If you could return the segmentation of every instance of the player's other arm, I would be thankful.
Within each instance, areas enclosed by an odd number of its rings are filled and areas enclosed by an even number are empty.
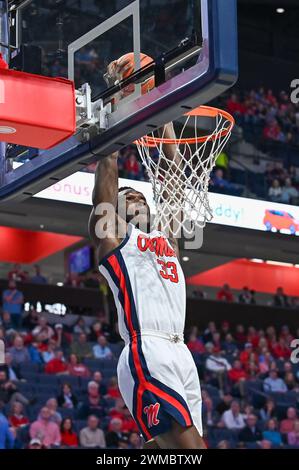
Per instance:
[[[116,210],[118,195],[118,153],[113,153],[99,161],[96,168],[94,190],[93,188],[92,199],[93,208],[89,220],[89,234],[91,239],[97,250],[99,260],[110,251],[119,245],[120,241],[117,236],[118,232],[118,218],[116,214]]]

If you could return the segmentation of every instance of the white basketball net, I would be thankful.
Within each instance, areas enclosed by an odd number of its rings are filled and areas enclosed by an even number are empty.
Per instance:
[[[170,161],[164,153],[165,145],[162,141],[164,137],[164,130],[161,137],[157,138],[154,133],[149,134],[152,146],[148,145],[147,137],[143,137],[136,143],[142,160],[152,185],[156,210],[156,214],[153,225],[166,233],[170,231],[177,235],[184,226],[184,233],[193,234],[196,225],[202,228],[214,217],[209,203],[208,190],[211,172],[215,165],[217,159],[230,137],[233,123],[219,112],[215,118],[215,130],[205,138],[203,143],[198,135],[198,121],[203,117],[186,115],[186,120],[179,136],[175,138],[176,161]],[[196,143],[192,144],[180,142],[185,136],[188,128],[193,124],[192,119],[194,123]]]

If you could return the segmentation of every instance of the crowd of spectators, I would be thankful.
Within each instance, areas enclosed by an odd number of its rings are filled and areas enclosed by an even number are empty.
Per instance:
[[[210,322],[205,330],[201,332],[194,326],[189,333],[187,344],[197,362],[203,388],[203,413],[207,439],[210,444],[219,448],[275,448],[287,446],[298,446],[298,429],[299,367],[290,361],[292,350],[290,346],[293,336],[286,325],[278,332],[273,326],[258,330],[253,326],[246,328],[241,324],[231,329],[229,322],[224,321],[218,329],[214,322]]]
[[[116,375],[116,363],[123,346],[119,338],[114,337],[108,324],[102,319],[96,319],[90,328],[83,317],[67,328],[59,324],[49,324],[46,315],[27,315],[18,327],[8,330],[2,325],[0,329],[0,338],[6,341],[5,365],[0,367],[0,448],[120,448],[139,449],[142,445],[137,427],[122,399],[118,387]],[[186,332],[186,342],[195,360],[202,384],[203,418],[206,440],[209,447],[227,448],[234,447],[255,447],[262,448],[299,446],[299,426],[298,407],[299,399],[299,368],[291,362],[291,345],[294,335],[286,325],[278,331],[271,324],[267,329],[247,328],[240,324],[233,328],[228,321],[223,321],[219,328],[212,321],[201,331],[195,326]]]
[[[284,90],[276,95],[273,91],[262,88],[248,92],[232,92],[226,102],[226,108],[235,118],[237,123],[243,130],[245,139],[267,154],[269,160],[265,167],[264,184],[266,190],[265,195],[270,201],[296,205],[298,201],[299,177],[296,167],[299,153],[299,105],[291,102],[290,96]]]
[[[104,312],[88,322],[83,315],[68,323],[50,322],[45,313],[38,314],[34,306],[24,316],[23,305],[22,283],[29,281],[46,285],[47,280],[37,265],[34,270],[34,275],[30,276],[20,265],[15,265],[8,274],[9,288],[3,291],[0,318],[0,340],[4,340],[6,346],[5,365],[0,366],[0,448],[67,448],[71,447],[96,448],[142,448],[142,442],[136,425],[122,399],[118,388],[116,366],[123,344],[115,326],[108,324]],[[204,427],[207,446],[220,448],[251,447],[265,448],[289,446],[299,447],[299,368],[291,362],[291,341],[299,335],[299,330],[292,333],[286,325],[278,332],[272,325],[265,329],[259,329],[253,326],[247,328],[241,323],[233,328],[228,321],[223,321],[219,328],[211,321],[202,332],[195,326],[185,333],[186,342],[196,362],[202,385]],[[226,284],[215,294],[218,302],[256,304],[256,293],[246,286],[237,294]],[[272,299],[272,306],[287,308],[295,307],[293,302],[280,286]],[[197,289],[194,294],[198,298],[208,298],[204,291]],[[97,283],[97,278],[94,274],[91,278]]]
[[[299,106],[291,101],[289,94],[283,91],[276,95],[271,89],[260,88],[259,90],[253,90],[240,94],[232,93],[227,101],[227,110],[236,117],[241,124],[248,123],[253,125],[257,131],[261,133],[262,138],[267,141],[276,141],[288,144],[288,143],[299,144]]]

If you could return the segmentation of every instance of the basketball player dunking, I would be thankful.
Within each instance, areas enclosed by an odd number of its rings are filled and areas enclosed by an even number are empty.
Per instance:
[[[89,222],[89,232],[97,251],[100,272],[105,276],[113,293],[118,313],[119,330],[125,344],[118,363],[118,379],[120,391],[146,442],[145,448],[184,449],[202,449],[206,447],[202,437],[202,424],[201,413],[202,403],[200,386],[196,367],[191,354],[184,342],[183,335],[185,319],[186,299],[184,274],[180,265],[177,239],[173,237],[166,238],[162,231],[142,229],[136,227],[150,227],[150,211],[143,194],[131,188],[122,188],[118,191],[118,154],[113,154],[98,162],[95,178],[95,184],[93,192],[93,208]],[[168,159],[173,161],[177,157],[173,148],[169,144],[166,150]],[[172,124],[165,125],[164,137],[172,137],[173,129]],[[121,217],[119,208],[124,202],[126,215]],[[104,205],[109,207],[107,211],[100,209]]]

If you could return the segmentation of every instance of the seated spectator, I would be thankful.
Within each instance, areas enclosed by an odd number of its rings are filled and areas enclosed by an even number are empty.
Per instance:
[[[234,335],[235,338],[237,343],[240,345],[238,346],[243,346],[247,341],[247,337],[245,333],[245,329],[243,325],[239,324],[236,327],[236,331]]]
[[[39,350],[39,345],[37,341],[35,341],[28,345],[28,350],[31,362],[37,364],[44,364],[44,363],[41,352]]]
[[[110,418],[114,418],[116,417],[122,420],[123,422],[124,418],[124,413],[125,407],[126,407],[123,399],[121,398],[119,398],[115,400],[115,404],[113,408],[111,408],[109,412],[109,416]]]
[[[18,329],[21,325],[23,310],[23,304],[24,302],[23,293],[17,289],[15,280],[9,281],[8,289],[4,290],[2,294],[2,298],[3,306],[2,304],[3,311],[9,312],[11,319],[12,324],[14,328]]]
[[[203,419],[207,426],[215,426],[217,421],[218,421],[218,414],[214,409],[213,402],[211,398],[205,390],[203,390],[202,393],[202,411]]]
[[[132,151],[126,159],[124,163],[124,168],[125,176],[126,178],[135,180],[139,177],[141,169],[140,164],[134,151]]]
[[[107,388],[103,383],[103,377],[101,372],[99,371],[95,371],[93,375],[93,381],[95,381],[99,386],[99,391],[101,395],[101,396],[105,396],[107,393]]]
[[[262,374],[266,374],[269,372],[271,363],[273,362],[273,357],[270,352],[269,352],[267,347],[262,349],[262,352],[259,357],[259,372]]]
[[[272,342],[272,345],[271,350],[274,357],[278,359],[283,359],[285,360],[290,358],[291,353],[291,349],[287,346],[286,341],[282,336],[277,343],[273,344]]]
[[[206,298],[206,294],[200,287],[196,287],[193,291],[193,293],[192,293],[194,298],[199,299],[204,299]]]
[[[61,388],[61,392],[57,399],[58,406],[61,407],[70,409],[75,408],[77,407],[78,401],[77,397],[73,394],[72,389],[70,384],[66,383],[64,383]]]
[[[4,403],[6,406],[9,402],[12,405],[14,401],[18,401],[24,405],[28,406],[29,400],[23,395],[18,391],[18,387],[15,383],[8,379],[7,373],[7,369],[0,369],[0,403]]]
[[[217,404],[216,408],[216,412],[221,416],[222,416],[224,412],[230,409],[233,398],[231,394],[229,393],[224,393],[221,401]]]
[[[129,448],[138,450],[143,448],[142,443],[142,441],[139,432],[132,432],[129,437]]]
[[[205,347],[202,341],[198,338],[197,338],[195,334],[191,334],[193,335],[190,335],[189,340],[187,344],[188,349],[192,352],[195,353],[204,353],[205,351]]]
[[[227,102],[226,107],[229,113],[233,114],[234,116],[237,115],[242,115],[246,112],[246,108],[244,104],[240,101],[236,93],[233,93],[230,97]]]
[[[11,320],[11,316],[9,312],[5,311],[3,311],[1,321],[1,326],[6,330],[7,334],[14,331],[14,326]]]
[[[282,188],[282,194],[281,198],[283,203],[290,204],[297,204],[298,194],[298,190],[293,186],[291,178],[286,178],[284,184]]]
[[[106,446],[105,436],[102,430],[98,428],[99,420],[97,416],[89,415],[87,422],[87,427],[83,428],[80,432],[80,445],[85,448],[105,448]]]
[[[221,421],[222,425],[228,429],[235,430],[239,430],[244,429],[246,425],[243,414],[240,411],[240,406],[239,404],[236,400],[232,401],[232,402],[229,410],[224,412],[222,416]]]
[[[288,390],[289,391],[295,390],[298,391],[298,384],[296,380],[295,376],[293,372],[287,372],[284,377],[284,380]]]
[[[280,185],[280,183],[278,179],[274,179],[268,191],[269,200],[273,202],[282,202],[282,189]]]
[[[215,322],[212,321],[208,323],[208,327],[204,330],[203,337],[204,344],[205,343],[211,343],[213,339],[213,334],[217,331],[216,327]]]
[[[104,333],[104,331],[102,329],[102,325],[100,321],[97,321],[91,325],[91,331],[89,337],[90,341],[95,342],[97,342],[99,337],[105,336]]]
[[[64,418],[61,423],[60,429],[61,437],[61,446],[66,447],[78,447],[79,442],[77,434],[74,432],[73,427],[73,422],[71,418]]]
[[[231,369],[231,366],[227,360],[223,357],[221,352],[219,348],[215,348],[211,343],[207,343],[206,346],[207,351],[211,353],[206,360],[206,368],[210,373],[211,381],[214,385],[219,386],[222,391],[224,390],[226,382],[226,376],[227,372]]]
[[[63,351],[61,350],[57,350],[56,349],[54,358],[49,361],[46,365],[45,368],[45,372],[49,374],[55,374],[59,375],[60,374],[64,374],[68,371],[68,367],[64,360]]]
[[[8,449],[12,449],[14,444],[14,438],[9,428],[9,424],[7,419],[4,415],[2,411],[2,406],[0,406],[0,450]]]
[[[243,397],[245,393],[244,387],[244,383],[247,378],[247,374],[243,368],[240,360],[235,360],[233,364],[233,366],[228,372],[228,376],[234,386],[234,388],[237,388],[241,396]]]
[[[285,383],[282,379],[278,377],[278,373],[276,369],[272,369],[271,371],[270,369],[269,376],[263,380],[263,386],[265,393],[270,392],[283,393],[287,391],[287,387]]]
[[[9,349],[9,351],[11,355],[13,364],[17,366],[25,362],[29,362],[30,360],[30,356],[27,347],[24,346],[24,342],[22,337],[20,336],[16,336],[13,342],[13,346]]]
[[[38,325],[33,329],[32,334],[35,337],[39,337],[40,342],[41,341],[47,341],[51,339],[54,335],[54,331],[52,327],[48,325],[48,322],[46,317],[44,316],[40,316],[38,321]]]
[[[28,449],[44,449],[44,448],[41,441],[39,440],[41,439],[33,438],[35,439],[31,439],[28,445]]]
[[[31,277],[30,281],[34,284],[47,284],[48,282],[46,277],[44,277],[41,273],[41,269],[39,265],[34,265],[35,275]]]
[[[11,410],[8,419],[10,426],[17,428],[25,426],[29,424],[29,420],[23,413],[23,404],[17,401],[15,401],[11,406]]]
[[[108,431],[106,434],[106,439],[107,447],[110,448],[118,448],[119,442],[123,437],[122,426],[122,420],[119,418],[112,418],[109,424]]]
[[[266,425],[266,430],[263,431],[263,439],[265,439],[269,441],[275,446],[279,446],[283,444],[282,439],[281,433],[278,430],[277,422],[276,419],[269,419],[269,420]]]
[[[82,363],[78,363],[78,359],[76,355],[75,354],[71,354],[69,359],[68,372],[71,375],[81,377],[89,377],[91,374],[88,368]]]
[[[259,427],[257,425],[257,418],[254,414],[250,414],[247,419],[247,425],[243,428],[239,434],[239,439],[244,442],[254,442],[261,441],[263,436],[261,431]]]
[[[8,280],[10,281],[19,282],[23,282],[27,280],[26,277],[26,276],[20,264],[16,263],[11,271],[9,271],[8,276]]]
[[[233,356],[237,355],[239,350],[238,349],[237,345],[231,333],[229,333],[225,335],[225,340],[222,345],[223,349],[224,350],[226,354],[233,355]]]
[[[222,320],[220,331],[222,338],[226,338],[225,337],[227,334],[231,333],[231,327],[229,322],[225,320],[223,322]]]
[[[275,295],[273,298],[273,304],[275,307],[284,308],[288,308],[289,306],[289,301],[287,296],[284,292],[283,288],[282,287],[278,287]]]
[[[132,432],[138,432],[138,427],[135,421],[132,417],[128,408],[125,405],[124,410],[124,415],[122,421],[122,431],[127,434],[131,433]]]
[[[245,371],[247,367],[249,362],[252,361],[256,364],[258,364],[258,356],[256,352],[254,352],[252,343],[248,342],[247,342],[244,347],[244,349],[240,354],[240,360],[242,364],[245,369]]]
[[[89,358],[93,357],[91,345],[87,342],[87,337],[85,333],[81,333],[78,338],[78,340],[72,343],[71,348],[71,353],[76,355],[77,356],[79,361],[81,361],[85,358]]]
[[[38,325],[40,316],[38,312],[37,312],[35,308],[31,307],[29,312],[28,315],[25,316],[23,320],[23,326],[29,330],[32,330]]]
[[[264,439],[260,442],[259,441],[260,448],[264,450],[270,449],[272,448],[272,444],[271,441]]]
[[[90,328],[91,327],[87,326],[86,321],[84,317],[79,317],[73,328],[74,335],[75,334],[79,334],[84,333],[82,334],[89,335],[90,333]]]
[[[54,334],[53,339],[55,339],[57,346],[63,348],[68,348],[71,343],[73,338],[71,333],[67,332],[66,329],[63,324],[59,323],[58,323],[54,325]]]
[[[239,295],[239,302],[245,304],[255,304],[256,302],[253,295],[252,290],[251,292],[247,286],[245,286],[242,291]]]
[[[43,447],[50,448],[53,446],[59,446],[61,441],[60,430],[58,426],[55,422],[51,421],[51,411],[47,407],[43,407],[40,412],[38,419],[31,424],[29,432],[32,440],[36,438],[41,440]]]
[[[112,377],[109,382],[109,384],[107,388],[107,397],[112,398],[120,398],[121,396],[118,386],[118,382],[116,377]]]
[[[220,440],[222,441],[219,441],[216,447],[218,449],[230,449],[231,447],[229,441],[225,440]]]
[[[234,296],[228,284],[224,284],[223,288],[218,291],[217,296],[217,300],[229,302],[229,303],[234,301]]]
[[[105,408],[106,404],[105,400],[101,396],[99,390],[99,384],[93,381],[89,381],[87,388],[87,398],[83,402],[80,407],[80,415],[83,419],[92,413],[100,418],[105,415]]]
[[[283,137],[283,134],[279,125],[276,119],[272,119],[265,127],[263,133],[264,138],[268,140],[281,141],[282,141]]]
[[[212,173],[212,175],[210,181],[210,185],[214,192],[219,192],[219,193],[235,195],[236,196],[240,196],[242,193],[242,188],[237,185],[231,182],[224,178],[224,174],[223,169],[219,168]]]
[[[288,432],[287,435],[287,440],[288,444],[294,446],[298,446],[299,448],[299,421],[297,418],[294,422],[294,424],[293,431]]]
[[[8,351],[5,355],[5,364],[1,366],[0,364],[0,370],[4,370],[7,377],[9,381],[18,381],[21,377],[19,371],[19,367],[13,365],[13,358],[12,356]]]
[[[113,355],[111,349],[108,347],[106,338],[103,336],[99,336],[97,340],[97,345],[93,346],[93,354],[96,359],[112,359]]]
[[[56,399],[55,398],[51,398],[46,401],[46,406],[50,411],[50,421],[55,422],[59,427],[60,425],[62,420],[62,416],[61,415],[58,411],[58,403]]]
[[[297,419],[297,412],[295,408],[293,407],[289,407],[287,410],[287,418],[282,420],[280,424],[280,432],[283,434],[287,434],[294,431],[295,429],[295,422]]]
[[[54,359],[55,355],[55,351],[57,348],[56,340],[52,339],[48,342],[47,350],[42,352],[42,356],[43,360],[46,364],[53,359]]]
[[[74,287],[79,288],[83,286],[82,279],[80,275],[78,273],[74,272],[70,272],[66,277],[64,285],[70,287]]]

